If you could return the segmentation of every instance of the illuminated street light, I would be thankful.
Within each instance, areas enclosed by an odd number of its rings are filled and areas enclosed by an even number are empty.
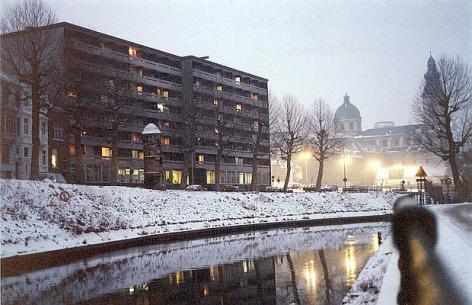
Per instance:
[[[311,152],[307,149],[303,150],[305,151],[299,153],[298,158],[298,159],[302,161],[304,160],[305,162],[305,186],[308,186],[308,182],[307,165],[308,160],[312,158],[313,156]]]

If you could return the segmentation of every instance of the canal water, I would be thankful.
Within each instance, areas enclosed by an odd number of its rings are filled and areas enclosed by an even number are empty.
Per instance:
[[[278,304],[284,305],[293,304],[341,304],[343,298],[370,256],[377,250],[380,243],[378,232],[383,236],[390,228],[386,223],[369,223],[337,226],[279,229],[135,248],[101,255],[61,266],[2,279],[2,304],[55,304],[146,305],[159,304],[259,304],[263,305]]]

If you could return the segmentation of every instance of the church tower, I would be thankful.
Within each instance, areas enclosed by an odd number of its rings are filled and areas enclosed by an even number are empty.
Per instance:
[[[353,136],[358,135],[362,132],[361,119],[360,112],[358,108],[350,102],[350,97],[345,93],[343,105],[339,106],[335,113],[335,117],[337,129],[337,131],[346,135],[350,135]]]
[[[431,54],[427,62],[427,71],[424,76],[425,81],[425,85],[423,90],[422,97],[426,97],[429,95],[433,95],[435,91],[439,89],[440,79],[440,75],[437,69],[437,66],[435,61]]]

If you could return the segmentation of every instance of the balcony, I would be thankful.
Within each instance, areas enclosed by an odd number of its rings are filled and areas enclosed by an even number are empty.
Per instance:
[[[250,92],[259,94],[263,95],[267,95],[267,90],[259,87],[241,82],[236,82],[235,80],[227,78],[210,73],[194,69],[193,72],[193,76],[201,77],[202,78],[208,80],[226,85],[229,85],[236,88],[239,88],[250,91]]]
[[[266,102],[258,101],[253,100],[248,97],[224,91],[219,91],[208,88],[201,86],[193,85],[193,90],[198,92],[207,94],[213,96],[226,99],[237,102],[241,102],[244,104],[254,106],[262,106],[263,108],[267,108],[267,104]]]
[[[88,53],[96,55],[103,56],[107,58],[116,60],[136,65],[157,71],[174,75],[179,76],[181,75],[181,69],[173,67],[163,64],[137,57],[132,57],[126,54],[121,53],[107,48],[102,48],[80,42],[76,41],[69,44],[78,50],[83,50]]]

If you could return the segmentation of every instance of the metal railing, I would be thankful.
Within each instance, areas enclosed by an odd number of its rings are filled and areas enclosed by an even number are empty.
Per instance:
[[[452,280],[441,260],[435,250],[438,237],[436,218],[430,211],[425,208],[417,206],[413,196],[404,196],[396,201],[394,205],[394,216],[392,221],[393,237],[394,243],[399,252],[399,259],[398,264],[401,276],[400,285],[400,290],[397,297],[398,305],[464,305],[468,304],[457,287]]]

